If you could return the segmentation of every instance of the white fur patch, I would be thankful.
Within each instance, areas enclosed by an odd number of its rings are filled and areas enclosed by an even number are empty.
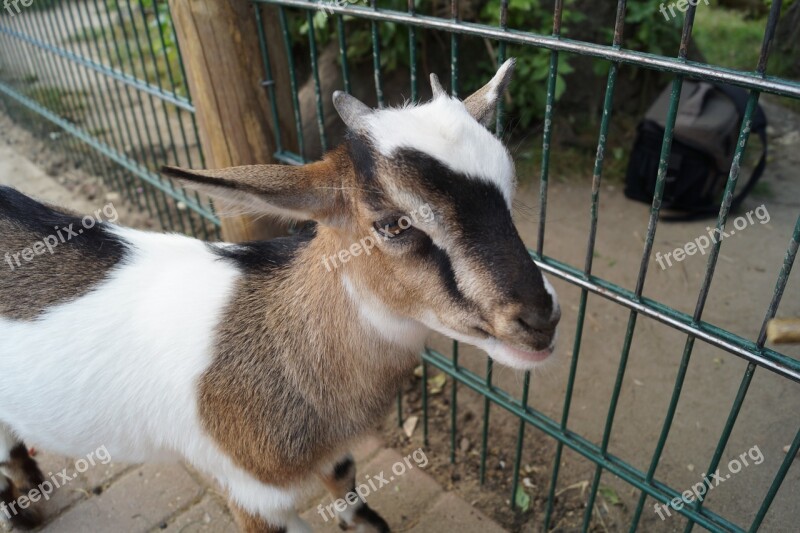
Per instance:
[[[560,313],[560,307],[557,295],[555,289],[545,275],[542,273],[543,282],[545,289],[551,297],[552,301],[552,307],[551,318],[555,316]]]
[[[199,417],[197,405],[198,380],[212,361],[216,330],[241,274],[233,264],[213,254],[203,242],[178,235],[165,235],[118,228],[113,230],[133,246],[131,251],[104,281],[84,296],[49,309],[33,322],[0,319],[0,417],[24,442],[59,454],[78,457],[105,445],[113,462],[136,462],[183,459],[218,479],[243,509],[270,518],[276,510],[291,510],[301,490],[265,485],[234,464],[206,433]],[[0,448],[10,434],[0,426]]]
[[[515,185],[515,174],[513,161],[505,146],[492,134],[471,116],[462,102],[456,99],[442,96],[424,104],[378,110],[364,117],[368,133],[380,152],[389,158],[396,149],[411,148],[425,153],[435,158],[455,171],[498,186],[510,207]]]
[[[357,308],[364,324],[376,330],[383,338],[392,343],[417,352],[423,348],[425,340],[430,332],[427,327],[415,320],[395,314],[381,302],[378,298],[365,288],[356,288],[348,276],[343,275],[341,279],[344,287],[351,301]]]

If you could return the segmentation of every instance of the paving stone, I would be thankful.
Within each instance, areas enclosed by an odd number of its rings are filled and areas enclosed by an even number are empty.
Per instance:
[[[238,533],[237,527],[233,519],[228,512],[226,504],[219,498],[208,494],[201,501],[170,521],[167,528],[162,530],[166,533]]]
[[[204,488],[195,481],[181,464],[149,464],[124,475],[101,494],[80,502],[46,526],[42,531],[50,533],[83,533],[89,531],[96,533],[144,532],[156,528],[177,512],[189,507],[204,492]]]
[[[79,500],[87,498],[106,489],[110,481],[116,477],[133,468],[131,465],[110,462],[103,464],[99,459],[95,459],[95,466],[89,465],[89,469],[82,473],[76,472],[76,459],[44,453],[37,453],[35,458],[39,464],[46,480],[56,480],[59,484],[63,483],[63,478],[59,474],[66,468],[66,475],[73,479],[53,491],[49,499],[40,508],[45,516],[54,516],[58,514],[64,509]],[[79,463],[78,468],[83,469],[83,465]]]
[[[380,438],[374,435],[369,435],[362,440],[353,448],[352,453],[357,464],[367,461],[373,457],[377,452],[383,448],[383,444]]]
[[[369,492],[366,498],[369,505],[383,516],[393,530],[402,531],[414,524],[441,491],[439,485],[417,465],[413,458],[409,460],[412,468],[407,467],[402,455],[393,450],[385,449],[377,454],[371,461],[357,470],[357,484],[368,483],[371,479],[377,490]],[[335,518],[331,518],[326,510],[327,522],[319,512],[319,504],[324,508],[332,503],[331,496],[326,496],[311,506],[302,516],[311,525],[315,532],[332,533],[340,531]],[[388,484],[381,485],[380,479],[384,479]],[[393,471],[392,467],[401,464]]]
[[[506,530],[453,493],[444,493],[419,519],[417,525],[409,531],[413,533],[447,532],[454,531],[461,533],[502,533]]]

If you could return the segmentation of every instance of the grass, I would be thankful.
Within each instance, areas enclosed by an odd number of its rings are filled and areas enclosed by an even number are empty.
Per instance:
[[[701,2],[697,9],[693,34],[698,46],[705,57],[707,63],[740,70],[754,70],[757,64],[766,20],[747,19],[743,13],[726,9],[717,5],[707,6]]]
[[[697,8],[693,36],[707,63],[745,71],[754,71],[757,64],[766,23],[766,17],[751,19],[741,12],[724,8],[717,5],[705,6],[702,1]],[[792,58],[782,57],[773,49],[768,66],[767,73],[771,75],[788,77],[788,70],[791,65]],[[778,103],[796,112],[800,112],[800,101],[788,98],[780,98]]]

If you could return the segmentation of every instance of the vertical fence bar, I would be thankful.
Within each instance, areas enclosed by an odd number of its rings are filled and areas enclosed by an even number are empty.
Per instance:
[[[758,531],[787,473],[800,450],[800,430],[798,430],[794,439],[767,493],[764,500],[761,505],[753,522],[749,529],[749,533],[754,533]]]
[[[451,49],[450,64],[450,88],[451,96],[458,97],[459,89],[458,77],[459,39],[456,33],[452,32],[450,35],[450,45]],[[454,24],[458,24],[459,20],[459,9],[458,0],[450,0],[450,10],[451,20]]]
[[[502,138],[504,130],[503,127],[503,114],[505,106],[504,95],[499,95],[496,106],[495,134],[498,138]],[[508,0],[501,0],[500,9],[500,18],[499,22],[501,31],[507,31],[508,11]],[[507,42],[501,40],[498,45],[497,62],[498,66],[503,64],[506,59]],[[557,10],[559,5],[563,0],[557,0],[556,5]]]
[[[273,122],[276,151],[278,153],[283,151],[281,130],[277,107],[277,97],[275,91],[275,82],[273,77],[271,64],[265,36],[262,15],[262,6],[258,3],[255,10],[255,15],[263,66],[265,74],[265,78],[262,84],[267,90]]]
[[[298,96],[298,86],[295,65],[293,57],[292,42],[287,20],[285,8],[279,5],[279,17],[281,30],[283,35],[289,70],[294,116],[298,139],[298,143],[300,155],[303,161],[306,162],[306,154],[300,107]]]
[[[308,28],[309,49],[315,93],[317,122],[321,146],[323,153],[327,152],[328,148],[327,137],[325,132],[324,115],[324,111],[319,73],[318,56],[313,13],[310,10],[306,12],[309,29]]]
[[[605,107],[592,184],[589,235],[583,275],[588,277],[591,273],[597,231],[599,196],[603,154],[604,152],[616,73],[616,68],[612,65],[607,83]],[[551,53],[550,74],[548,81],[548,98],[545,118],[546,122],[543,138],[543,159],[541,189],[542,212],[540,219],[537,252],[542,253],[544,237],[544,217],[546,213],[547,173],[549,166],[545,161],[549,161],[550,144],[550,132],[554,102],[555,80],[557,73],[558,56],[554,57]],[[574,344],[561,418],[561,430],[566,431],[568,422],[583,333],[588,294],[587,289],[582,289],[579,304]],[[549,530],[555,498],[564,443],[558,442],[556,449],[544,521],[544,530]],[[625,7],[624,0],[619,0],[617,14],[617,27],[624,22]],[[557,4],[558,25],[554,24],[554,34],[560,35],[561,7]],[[618,45],[622,32],[615,32],[615,41]]]
[[[451,381],[451,398],[450,413],[451,417],[450,440],[450,460],[451,464],[455,463],[456,453],[457,418],[457,398],[458,382],[454,377]],[[459,345],[458,341],[452,341],[452,367],[457,370],[459,365]]]
[[[409,25],[408,28],[409,52],[409,65],[410,83],[411,99],[412,103],[418,103],[418,87],[417,64],[417,40],[416,27]],[[413,16],[415,13],[415,4],[414,0],[408,0],[407,3],[408,13]]]
[[[379,109],[384,107],[384,97],[381,70],[381,51],[379,27],[377,21],[371,21],[371,28],[372,51],[373,65],[373,71],[376,95]],[[370,0],[371,8],[377,12],[377,5],[376,0]]]
[[[427,362],[423,361],[422,368],[422,404],[423,426],[423,441],[425,447],[429,446],[429,410],[428,381],[429,367]]]
[[[337,21],[337,32],[342,74],[345,92],[351,95],[351,89],[347,53],[346,35],[343,16],[337,13],[336,17]]]
[[[491,402],[488,397],[484,397],[481,444],[479,477],[481,486],[485,483],[486,473],[486,464],[488,452],[488,434],[490,419]],[[504,95],[500,95],[498,99],[496,111],[495,134],[497,137],[501,138],[503,134],[503,111],[504,107],[503,103]],[[508,0],[501,0],[500,11],[500,27],[503,31],[507,30],[508,11]],[[487,359],[484,385],[488,389],[492,388],[493,361],[489,356]],[[506,43],[501,41],[498,47],[498,53],[497,60],[498,66],[504,64],[506,57]]]
[[[521,465],[523,449],[524,433],[526,423],[522,418],[519,422],[516,443],[515,457],[512,475],[511,504],[512,509],[517,509],[517,493],[519,489],[519,474]],[[526,370],[523,380],[523,386],[521,402],[522,407],[527,410],[530,385],[531,372]]]

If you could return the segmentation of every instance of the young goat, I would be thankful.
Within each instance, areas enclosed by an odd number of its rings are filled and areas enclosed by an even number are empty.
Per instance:
[[[406,376],[413,370],[428,333],[435,331],[483,349],[498,362],[528,370],[552,354],[560,312],[553,289],[532,261],[512,222],[511,207],[515,184],[514,164],[507,150],[486,128],[514,69],[508,60],[487,85],[462,102],[447,95],[433,75],[434,98],[429,103],[375,111],[342,92],[333,94],[334,105],[349,130],[347,141],[319,162],[297,167],[271,165],[200,171],[165,168],[164,173],[192,187],[261,212],[317,223],[312,229],[289,238],[243,244],[208,243],[178,235],[153,234],[102,223],[78,233],[80,220],[36,202],[9,188],[0,188],[0,256],[13,255],[62,228],[73,228],[72,239],[0,275],[0,497],[6,503],[42,480],[22,441],[65,455],[80,456],[103,445],[116,461],[137,462],[182,459],[214,477],[226,489],[236,521],[244,532],[308,531],[293,507],[317,475],[338,499],[355,488],[355,469],[348,447],[381,421]],[[385,521],[360,500],[338,515],[343,526],[362,531],[389,531]],[[29,510],[12,515],[16,525],[31,525]]]

